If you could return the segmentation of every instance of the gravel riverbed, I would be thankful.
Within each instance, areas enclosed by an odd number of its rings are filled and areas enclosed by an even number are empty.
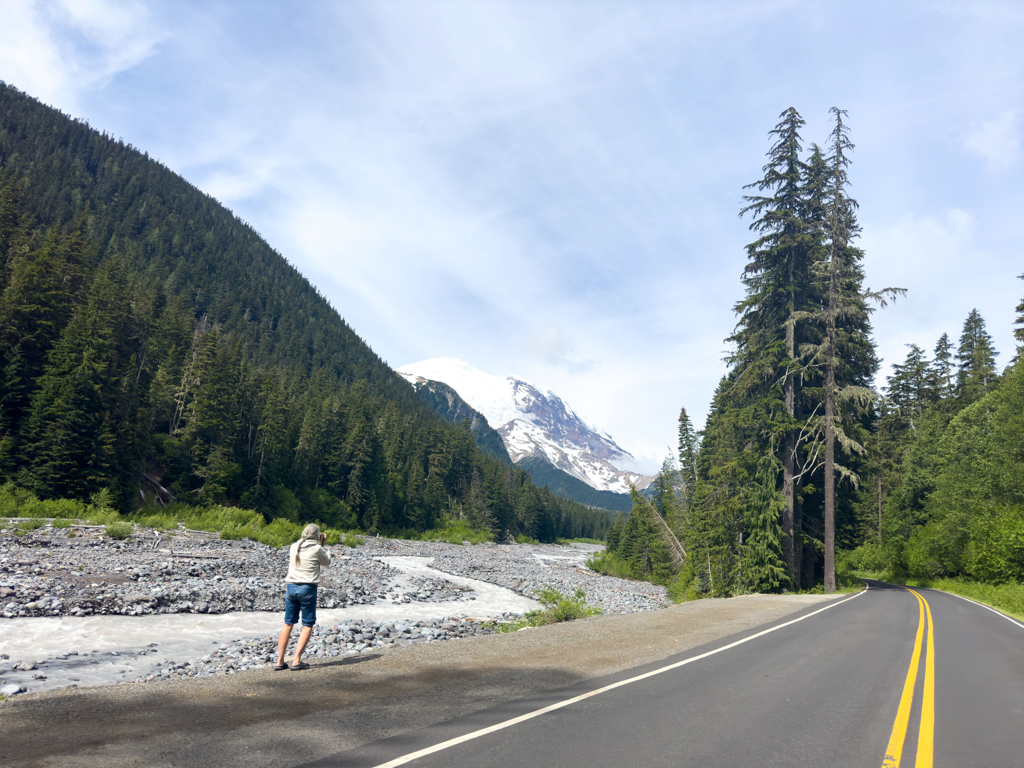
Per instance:
[[[100,527],[42,528],[23,532],[10,523],[0,530],[0,690],[8,695],[74,686],[232,675],[272,665],[276,655],[275,617],[254,621],[259,613],[283,610],[282,581],[287,569],[285,551],[255,542],[223,540],[212,534],[180,530],[171,535],[143,529],[125,541],[113,540]],[[591,603],[606,613],[630,613],[662,608],[668,604],[664,588],[596,574],[585,567],[586,559],[599,545],[458,545],[368,537],[358,548],[331,547],[336,562],[325,571],[317,605],[322,614],[306,653],[307,658],[351,656],[399,647],[490,634],[498,621],[512,621],[537,604],[530,599],[546,584],[568,593],[582,587]],[[116,637],[93,642],[89,632],[97,632],[97,622],[117,622]],[[74,646],[56,641],[77,621]]]

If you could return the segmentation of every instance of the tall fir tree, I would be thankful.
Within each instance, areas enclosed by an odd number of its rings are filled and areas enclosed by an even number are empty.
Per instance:
[[[822,455],[824,506],[823,513],[824,583],[826,592],[835,592],[836,478],[837,472],[855,486],[860,480],[851,469],[836,462],[835,447],[838,441],[847,455],[865,454],[864,446],[853,437],[859,418],[865,416],[874,397],[865,374],[877,366],[869,334],[869,299],[885,305],[888,300],[906,292],[902,289],[890,288],[872,292],[863,290],[862,251],[851,244],[860,233],[855,214],[858,204],[848,195],[850,155],[854,147],[844,120],[847,112],[834,107],[830,110],[834,124],[829,146],[830,188],[827,216],[827,259],[815,265],[815,273],[824,283],[824,308],[810,313],[797,313],[797,319],[814,319],[825,328],[822,343],[806,345],[804,352],[811,365],[823,373],[823,417],[818,421]]]
[[[697,463],[699,451],[699,435],[695,430],[684,406],[680,411],[678,422],[679,442],[678,446],[680,478],[683,486],[683,496],[687,508],[692,506],[698,480],[697,471]]]
[[[1014,324],[1015,326],[1014,334],[1017,344],[1015,357],[1013,363],[1017,361],[1024,350],[1024,300],[1023,298],[1016,308],[1017,316]],[[1017,278],[1024,280],[1024,273]]]
[[[987,331],[985,322],[977,309],[972,309],[964,323],[956,356],[957,366],[957,389],[958,395],[965,405],[972,403],[988,394],[995,385],[998,377],[995,360],[998,353],[994,347],[991,336]]]
[[[759,463],[755,483],[748,487],[746,494],[746,536],[743,543],[739,578],[743,591],[762,593],[776,592],[790,584],[787,569],[782,556],[782,534],[779,522],[785,499],[778,489],[778,475],[781,468],[775,456],[766,455]]]
[[[794,519],[796,499],[795,472],[796,439],[795,418],[798,397],[796,312],[808,310],[814,301],[808,293],[810,264],[817,237],[806,221],[805,181],[809,169],[800,156],[802,149],[800,131],[805,122],[792,106],[780,115],[780,121],[769,135],[775,138],[762,179],[746,186],[761,194],[745,196],[741,216],[753,215],[750,227],[759,237],[747,247],[748,262],[742,276],[747,295],[735,308],[741,318],[731,339],[737,347],[731,362],[741,372],[734,385],[740,397],[761,402],[757,415],[763,440],[782,455],[784,508],[782,524],[785,556],[791,579],[798,580]]]
[[[942,399],[953,397],[956,391],[955,386],[953,359],[954,355],[952,343],[947,333],[943,333],[936,344],[934,351],[933,367],[937,386],[938,396]]]
[[[925,356],[924,350],[915,344],[908,344],[910,351],[902,364],[893,364],[893,374],[888,378],[887,395],[892,404],[903,412],[910,420],[910,425],[913,430],[913,421],[921,416],[928,407],[938,399],[938,386],[935,368]]]

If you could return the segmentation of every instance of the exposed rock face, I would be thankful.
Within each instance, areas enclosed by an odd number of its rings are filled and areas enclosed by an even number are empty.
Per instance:
[[[443,382],[452,388],[475,410],[481,413],[502,438],[512,460],[518,462],[529,456],[541,456],[554,466],[599,490],[627,493],[630,481],[639,489],[646,488],[654,478],[618,468],[623,464],[633,463],[633,456],[616,444],[610,435],[584,421],[554,392],[541,390],[528,382],[511,376],[505,377],[491,376],[453,358],[436,358],[402,367],[398,372],[417,387],[431,381]]]

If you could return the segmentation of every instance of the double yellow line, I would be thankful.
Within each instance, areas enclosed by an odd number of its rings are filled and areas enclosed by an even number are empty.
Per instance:
[[[881,768],[898,768],[901,764],[901,759],[910,717],[913,698],[921,657],[925,626],[925,618],[927,614],[927,639],[924,682],[915,768],[933,768],[935,667],[934,662],[934,628],[932,616],[928,603],[917,591],[907,588],[919,602],[919,621],[913,653],[894,725]]]

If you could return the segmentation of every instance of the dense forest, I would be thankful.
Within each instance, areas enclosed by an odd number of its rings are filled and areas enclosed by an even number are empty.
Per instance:
[[[654,505],[682,541],[689,555],[679,572],[670,568],[668,547],[637,496],[632,519],[614,524],[607,537],[616,570],[675,585],[696,595],[836,587],[836,554],[846,567],[887,573],[890,578],[964,577],[993,583],[1024,580],[1024,375],[1017,355],[1001,373],[984,319],[973,310],[964,322],[958,344],[943,333],[931,356],[912,342],[906,360],[896,365],[880,393],[873,387],[879,364],[871,334],[871,312],[905,293],[900,289],[866,290],[855,203],[847,194],[852,147],[843,111],[832,109],[833,129],[826,150],[813,143],[804,154],[800,132],[805,121],[791,108],[770,133],[773,141],[761,178],[750,184],[742,211],[757,239],[747,246],[747,258],[727,372],[716,390],[704,431],[696,432],[684,408],[679,418],[679,455],[668,459],[651,490]],[[1024,345],[1024,301],[1017,307],[1016,338]]]
[[[324,297],[255,232],[216,201],[138,150],[44,105],[8,85],[0,84],[0,485],[8,481],[42,498],[86,499],[103,490],[127,514],[142,505],[188,504],[239,506],[296,522],[316,520],[334,527],[384,532],[419,531],[456,518],[500,536],[603,537],[609,516],[535,487],[527,473],[477,449],[470,422],[450,423],[441,418],[350,329]]]

